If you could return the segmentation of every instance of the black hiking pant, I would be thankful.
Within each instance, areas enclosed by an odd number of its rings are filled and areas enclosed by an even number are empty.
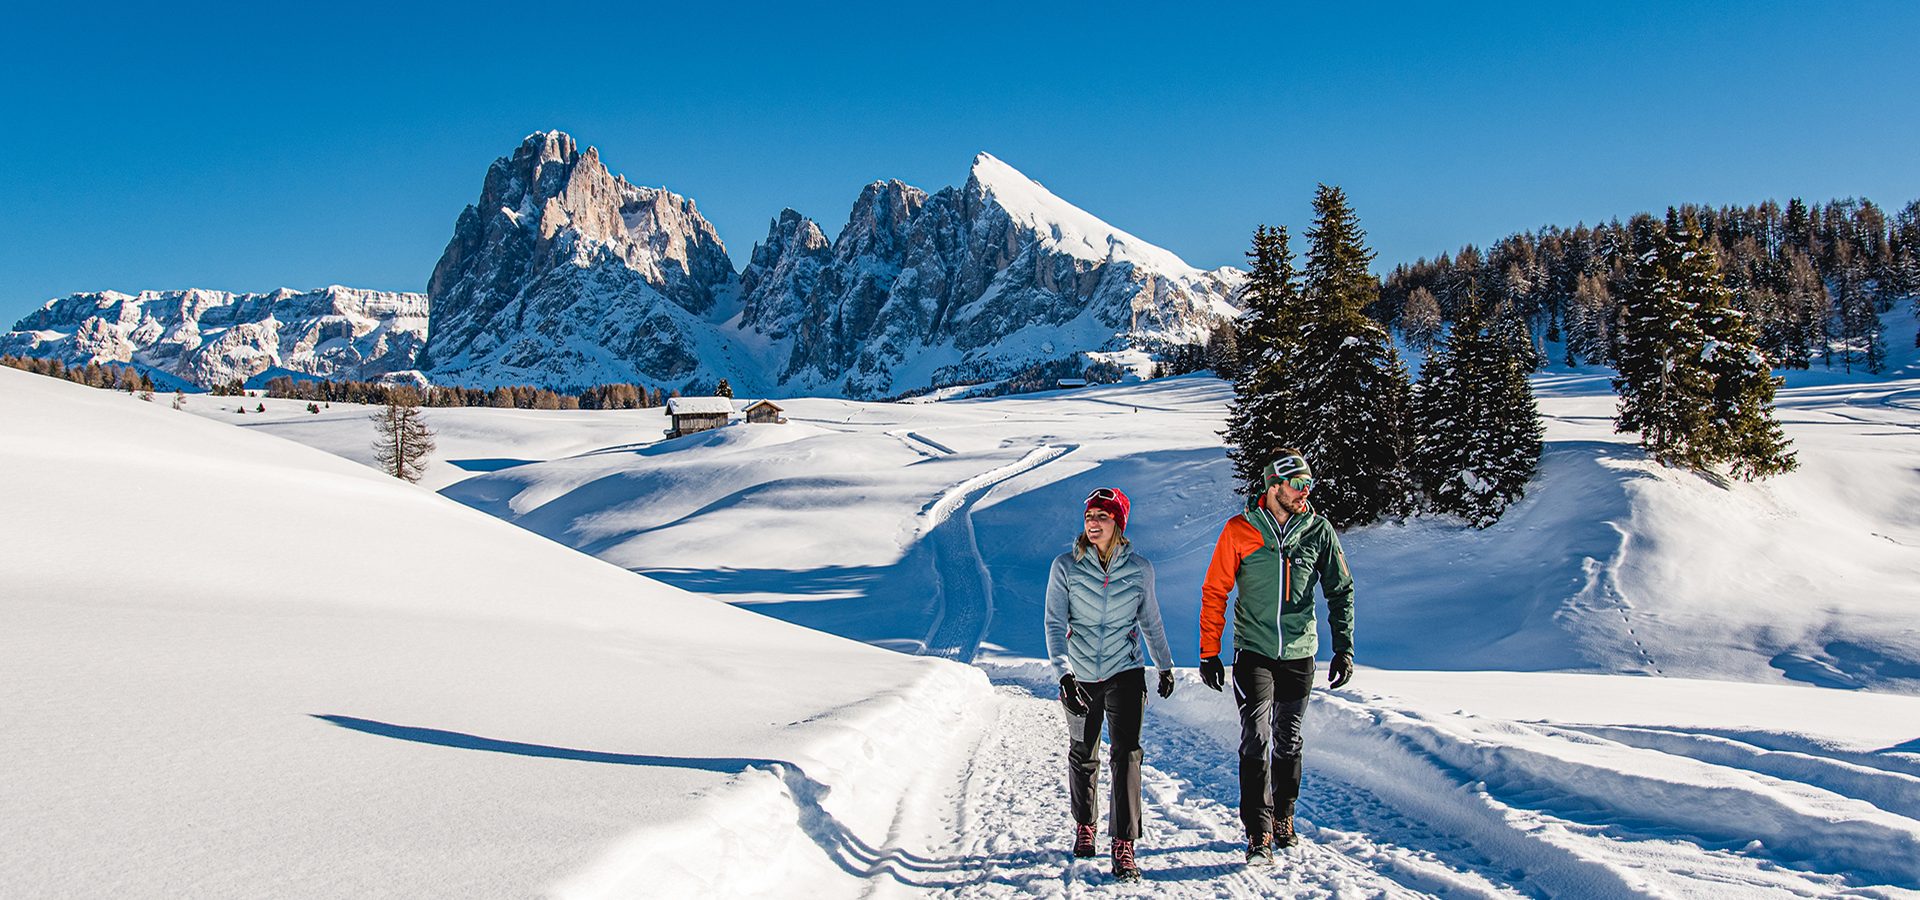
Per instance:
[[[1094,824],[1099,811],[1095,794],[1099,764],[1097,755],[1104,718],[1110,745],[1111,803],[1110,838],[1118,840],[1138,840],[1141,822],[1141,755],[1140,734],[1148,698],[1143,668],[1133,668],[1099,682],[1079,682],[1089,699],[1087,716],[1068,716],[1071,741],[1068,756],[1068,776],[1073,820],[1080,825]]]
[[[1314,659],[1277,660],[1243,650],[1236,652],[1232,669],[1234,695],[1241,719],[1239,754],[1242,820],[1250,838],[1273,834],[1276,804],[1289,813],[1300,792],[1303,718],[1316,670]]]

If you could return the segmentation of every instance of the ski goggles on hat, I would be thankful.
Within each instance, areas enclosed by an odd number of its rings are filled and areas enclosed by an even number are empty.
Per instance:
[[[1090,502],[1095,500],[1112,501],[1118,502],[1119,498],[1115,490],[1107,488],[1099,488],[1090,492],[1084,502]]]

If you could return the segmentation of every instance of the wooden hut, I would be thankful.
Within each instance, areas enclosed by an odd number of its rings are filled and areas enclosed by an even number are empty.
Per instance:
[[[673,425],[667,432],[668,437],[677,437],[725,426],[733,412],[733,404],[729,398],[714,396],[697,397],[677,397],[668,399],[665,409],[666,415],[671,418]]]
[[[787,420],[784,415],[784,409],[772,401],[764,399],[760,399],[748,404],[743,410],[748,424],[785,424]]]

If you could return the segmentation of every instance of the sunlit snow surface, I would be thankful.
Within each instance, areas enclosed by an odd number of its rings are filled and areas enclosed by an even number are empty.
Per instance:
[[[1183,670],[1178,693],[1148,713],[1144,887],[1113,886],[1105,862],[1069,858],[1062,728],[1040,655],[1039,596],[1046,560],[1066,546],[1089,488],[1118,485],[1134,497],[1130,536],[1153,561],[1179,663],[1194,665],[1198,582],[1221,522],[1236,506],[1217,434],[1230,390],[1199,376],[1044,395],[907,405],[795,399],[786,426],[745,426],[665,441],[661,414],[428,410],[442,443],[424,492],[257,434],[275,434],[368,461],[365,409],[338,404],[316,416],[292,402],[191,397],[188,408],[231,429],[121,396],[0,371],[0,489],[22,510],[6,527],[0,628],[1,826],[0,893],[25,896],[920,896],[1916,896],[1920,880],[1920,489],[1920,380],[1796,374],[1779,404],[1803,470],[1759,485],[1660,470],[1613,428],[1604,374],[1551,374],[1536,381],[1549,433],[1541,474],[1526,500],[1486,532],[1425,519],[1345,535],[1359,590],[1359,674],[1345,690],[1317,692],[1310,714],[1301,843],[1272,871],[1241,867],[1232,703]],[[886,647],[973,660],[1000,686],[990,691],[976,669],[886,654],[734,612],[713,598]]]

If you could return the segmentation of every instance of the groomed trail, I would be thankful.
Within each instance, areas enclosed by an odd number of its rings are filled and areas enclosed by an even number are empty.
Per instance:
[[[996,684],[991,707],[969,727],[943,736],[931,762],[951,774],[919,781],[923,795],[903,805],[925,811],[887,837],[888,852],[904,864],[866,871],[864,895],[972,898],[1115,896],[1194,897],[1920,897],[1920,826],[1913,798],[1920,757],[1853,754],[1796,741],[1787,734],[1562,725],[1443,713],[1366,690],[1317,691],[1308,720],[1308,773],[1299,807],[1300,842],[1269,869],[1244,866],[1231,702],[1184,672],[1174,699],[1153,699],[1143,736],[1144,831],[1137,849],[1145,881],[1129,886],[1112,880],[1106,848],[1107,770],[1102,750],[1100,856],[1087,861],[1071,858],[1064,771],[1065,726],[1040,666],[1028,663],[988,669]]]

